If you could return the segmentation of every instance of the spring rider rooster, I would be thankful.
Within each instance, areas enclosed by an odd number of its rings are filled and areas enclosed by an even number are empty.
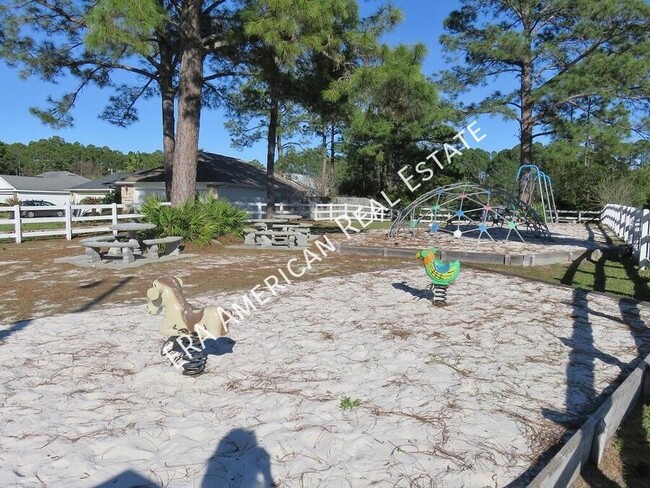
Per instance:
[[[426,272],[432,283],[429,288],[433,292],[432,305],[444,305],[446,302],[447,287],[455,281],[460,273],[461,267],[460,261],[456,260],[447,262],[436,259],[437,248],[431,247],[417,252],[416,257],[421,260]]]

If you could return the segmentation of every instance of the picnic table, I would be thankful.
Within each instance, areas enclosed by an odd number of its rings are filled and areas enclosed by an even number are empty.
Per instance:
[[[155,224],[145,223],[118,223],[118,224],[109,225],[109,229],[114,231],[121,232],[127,232],[129,239],[136,239],[136,232],[141,231],[154,229],[156,227]]]
[[[271,219],[249,219],[244,222],[249,223],[254,226],[259,227],[263,230],[267,230],[269,224],[274,224],[287,223],[288,221],[284,219],[278,219],[275,218]]]
[[[309,235],[311,224],[305,224],[296,221],[302,217],[291,215],[284,215],[282,219],[277,218],[269,219],[249,219],[245,221],[253,226],[244,229],[245,237],[245,244],[270,247],[271,246],[285,246],[289,247],[300,246],[306,246]]]
[[[276,214],[276,218],[278,218],[290,220],[298,220],[302,219],[302,216],[298,215],[290,214]]]

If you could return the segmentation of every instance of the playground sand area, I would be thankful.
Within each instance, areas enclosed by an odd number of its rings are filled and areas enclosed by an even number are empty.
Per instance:
[[[20,487],[62,486],[88,487],[107,486],[240,487],[457,486],[526,486],[536,460],[577,426],[631,366],[631,361],[650,350],[650,329],[645,325],[650,315],[646,304],[467,269],[450,289],[447,307],[432,307],[423,269],[405,264],[397,269],[313,278],[288,285],[283,293],[232,327],[230,336],[210,343],[207,370],[197,378],[183,377],[159,355],[162,339],[157,330],[162,317],[146,315],[144,297],[124,304],[0,325],[0,346],[6,366],[0,370],[0,480]],[[192,304],[229,306],[246,291],[197,293],[190,287],[185,291]],[[212,290],[220,289],[216,274]]]
[[[388,230],[382,229],[374,229],[358,233],[348,230],[349,239],[344,236],[339,239],[342,245],[359,246],[398,247],[419,248],[432,246],[449,251],[458,251],[492,253],[509,254],[531,254],[553,252],[583,251],[596,248],[600,245],[609,243],[604,230],[600,229],[596,222],[586,224],[552,224],[548,226],[553,240],[543,239],[534,236],[528,232],[520,231],[524,242],[512,231],[507,239],[508,230],[496,227],[488,227],[488,232],[493,235],[493,240],[485,233],[478,239],[478,231],[456,238],[450,233],[441,231],[433,233],[422,227],[418,229],[414,236],[406,227],[395,237],[388,237]],[[449,227],[454,230],[455,226]]]

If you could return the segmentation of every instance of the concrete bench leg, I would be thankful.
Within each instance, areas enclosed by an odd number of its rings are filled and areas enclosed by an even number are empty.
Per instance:
[[[165,245],[165,255],[179,255],[180,253],[180,241],[175,241],[177,242],[167,243]]]
[[[109,247],[108,254],[108,255],[113,256],[118,256],[122,254],[122,249],[118,247]]]
[[[264,247],[268,247],[272,246],[272,241],[266,236],[259,236],[257,243],[258,244]]]
[[[101,261],[101,256],[99,252],[92,248],[88,247],[85,252],[89,257],[91,263],[100,263]]]
[[[252,232],[245,235],[245,245],[255,245],[255,233]]]
[[[299,246],[303,247],[307,246],[308,235],[301,233],[297,233],[296,238],[296,245]]]
[[[126,248],[123,248],[123,262],[127,263],[131,263],[135,261],[134,253],[132,248],[128,247],[124,247]]]
[[[150,246],[147,249],[146,257],[152,259],[158,259],[159,257],[159,246],[155,244]]]

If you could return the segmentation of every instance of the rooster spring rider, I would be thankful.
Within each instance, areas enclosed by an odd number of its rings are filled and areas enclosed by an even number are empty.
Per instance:
[[[172,276],[163,276],[155,280],[147,292],[147,309],[150,314],[158,314],[164,309],[165,315],[159,331],[163,336],[168,337],[161,350],[161,355],[166,356],[185,375],[198,375],[204,371],[207,361],[207,356],[204,350],[204,338],[217,338],[228,334],[227,322],[224,318],[224,314],[230,314],[219,307],[209,307],[198,309],[191,307],[182,293],[183,280]]]
[[[441,305],[446,303],[446,299],[447,287],[455,281],[460,273],[461,267],[460,261],[456,260],[447,262],[436,259],[437,248],[431,247],[417,252],[416,257],[421,260],[427,275],[433,283],[428,288],[433,291],[432,304],[435,305],[439,304]]]

